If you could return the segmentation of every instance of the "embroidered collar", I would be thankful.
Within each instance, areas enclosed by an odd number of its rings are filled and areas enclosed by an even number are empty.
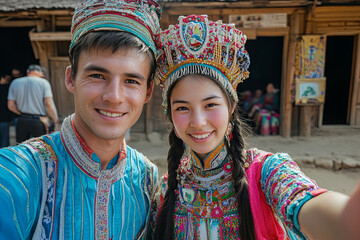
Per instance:
[[[186,215],[189,213],[201,218],[220,219],[224,217],[234,216],[237,212],[237,206],[232,178],[232,162],[229,156],[228,156],[225,144],[222,142],[205,158],[203,164],[199,159],[194,152],[181,160],[178,176],[178,200],[175,211],[177,215]]]
[[[204,171],[207,171],[216,169],[222,166],[227,155],[227,151],[223,140],[216,148],[207,155],[203,161],[200,160],[196,154],[196,153],[191,150],[191,157],[193,165],[198,168]]]
[[[85,173],[96,180],[100,176],[101,168],[101,164],[100,159],[93,151],[85,142],[77,131],[73,123],[74,114],[66,118],[65,118],[61,128],[61,139],[64,146],[67,152],[73,160],[76,165]],[[114,178],[113,181],[117,181],[122,175],[126,165],[127,160],[126,145],[125,140],[120,149],[119,157],[116,164],[110,169],[103,170],[110,178]]]

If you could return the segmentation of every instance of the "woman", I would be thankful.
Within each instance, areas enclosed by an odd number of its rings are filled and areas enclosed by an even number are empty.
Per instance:
[[[170,148],[168,156],[168,173],[164,177],[159,192],[159,211],[157,215],[154,238],[159,239],[291,239],[310,237],[318,239],[331,239],[340,233],[338,221],[341,211],[347,200],[346,196],[336,193],[332,193],[318,187],[315,182],[305,176],[287,154],[273,154],[255,149],[245,150],[244,132],[245,126],[238,117],[236,85],[248,77],[249,57],[244,48],[246,37],[232,25],[209,21],[207,16],[197,16],[179,17],[179,24],[163,31],[159,37],[158,48],[162,50],[162,54],[158,59],[159,67],[156,78],[163,88],[164,105],[173,127],[169,135]]]
[[[262,135],[267,135],[272,134],[274,135],[278,134],[279,122],[279,98],[278,94],[275,89],[274,85],[272,83],[268,83],[266,87],[266,94],[262,96],[257,103],[253,105],[251,110],[248,115],[250,118],[254,117],[255,123],[255,132],[259,133]]]

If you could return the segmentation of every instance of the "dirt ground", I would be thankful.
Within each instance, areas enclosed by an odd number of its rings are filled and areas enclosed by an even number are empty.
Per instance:
[[[305,174],[313,179],[322,187],[347,194],[351,194],[356,185],[360,183],[360,128],[355,128],[347,126],[329,126],[322,129],[313,131],[313,136],[309,138],[293,137],[289,138],[285,138],[278,136],[254,136],[248,140],[249,147],[254,147],[271,152],[287,152],[299,165]],[[159,167],[159,175],[164,174],[167,166],[166,157],[168,149],[167,136],[158,136],[154,133],[150,138],[151,142],[134,134],[128,145],[142,152]],[[313,162],[324,160],[329,161],[345,161],[355,162],[355,166],[343,168],[340,170],[335,170],[323,167],[319,167],[314,164],[309,164],[309,158]]]

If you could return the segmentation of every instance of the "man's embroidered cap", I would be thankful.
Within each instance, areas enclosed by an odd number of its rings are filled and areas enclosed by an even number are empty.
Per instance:
[[[71,26],[72,39],[69,51],[71,53],[73,48],[81,37],[87,33],[93,31],[122,31],[129,32],[140,38],[144,43],[150,47],[154,54],[156,53],[156,49],[154,41],[156,36],[160,30],[159,20],[161,16],[161,9],[158,3],[152,0],[85,0],[80,6],[76,8],[72,20],[72,28]]]
[[[163,88],[163,106],[167,105],[167,93],[171,86],[180,78],[187,75],[194,74],[204,75],[216,80],[222,88],[229,92],[234,100],[238,101],[236,90],[237,85],[249,76],[248,68],[250,64],[250,60],[247,52],[244,46],[246,41],[246,37],[240,30],[236,29],[234,24],[225,24],[220,21],[214,22],[209,20],[207,15],[196,16],[196,15],[185,16],[179,16],[179,24],[175,25],[170,25],[168,29],[160,32],[156,43],[160,53],[158,60],[158,67],[155,78],[157,83]]]

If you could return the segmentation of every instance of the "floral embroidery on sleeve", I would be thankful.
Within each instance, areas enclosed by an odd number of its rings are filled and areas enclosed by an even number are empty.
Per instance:
[[[275,213],[287,227],[302,239],[306,239],[304,235],[300,232],[300,228],[297,219],[298,213],[302,205],[313,197],[327,190],[319,188],[315,181],[306,176],[300,169],[296,163],[292,160],[288,154],[284,153],[278,153],[266,158],[261,169],[261,187],[266,197],[267,202]]]

